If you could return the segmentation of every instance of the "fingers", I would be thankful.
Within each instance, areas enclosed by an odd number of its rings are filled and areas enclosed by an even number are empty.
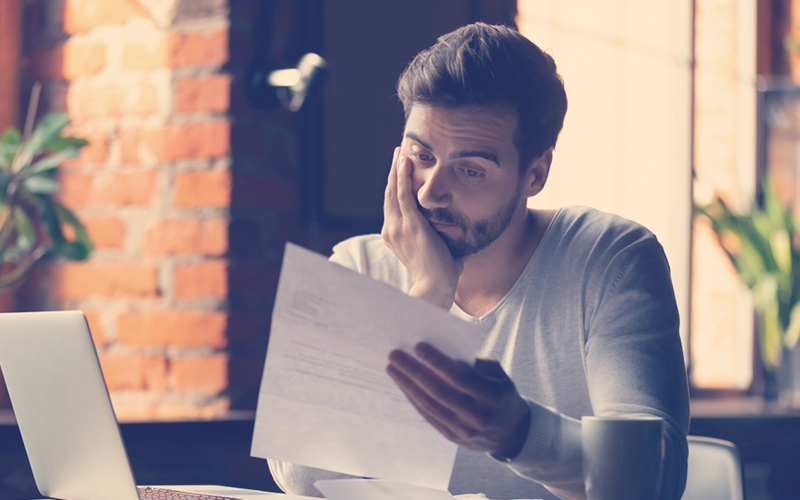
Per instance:
[[[400,151],[399,147],[394,150],[392,163],[385,192],[384,207],[385,220],[390,217],[396,217],[400,215],[400,211],[397,199],[397,164]]]
[[[415,195],[413,194],[411,160],[406,156],[400,155],[397,162],[397,198],[400,210],[404,217],[410,217],[416,219],[424,219],[418,209]]]
[[[422,342],[415,346],[415,353],[430,366],[435,373],[463,392],[476,400],[490,404],[494,404],[501,395],[504,389],[503,385],[511,382],[498,362],[494,360],[482,359],[476,360],[475,367],[471,368],[463,362],[457,361],[445,355],[428,343]]]
[[[409,401],[424,418],[448,439],[455,440],[473,435],[476,429],[485,423],[481,419],[475,417],[476,410],[469,398],[447,389],[444,384],[437,384],[429,380],[421,382],[421,373],[426,370],[422,365],[418,366],[420,373],[407,366],[398,367],[404,363],[400,362],[397,366],[393,363],[387,366],[387,372],[404,394]],[[406,356],[413,361],[411,357],[401,351],[395,351],[394,356]]]

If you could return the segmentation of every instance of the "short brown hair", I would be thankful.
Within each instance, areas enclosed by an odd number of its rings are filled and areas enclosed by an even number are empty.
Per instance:
[[[555,61],[529,40],[509,27],[475,23],[460,28],[439,38],[436,44],[417,55],[399,78],[397,89],[407,119],[413,104],[419,104],[449,108],[470,107],[508,106],[516,110],[518,118],[518,128],[515,142],[520,158],[520,171],[524,172],[533,160],[554,146],[562,126],[567,107],[567,99],[562,80],[556,69]]]

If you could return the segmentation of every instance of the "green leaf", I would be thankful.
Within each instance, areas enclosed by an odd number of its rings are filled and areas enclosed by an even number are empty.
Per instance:
[[[779,363],[783,344],[782,339],[782,333],[778,313],[777,302],[775,304],[760,312],[762,321],[761,338],[761,349],[762,361],[766,369],[770,371],[774,370]]]
[[[763,274],[752,289],[753,302],[756,309],[760,311],[765,311],[774,308],[777,312],[778,302],[777,297],[778,285],[778,281],[774,275],[770,274]]]
[[[5,204],[7,197],[9,184],[12,180],[13,176],[10,171],[0,169],[0,203]]]
[[[43,146],[49,142],[59,137],[61,131],[69,121],[69,116],[65,113],[51,113],[42,118],[35,127],[28,141],[22,145],[12,165],[12,169],[15,173],[19,171],[43,151]]]
[[[16,154],[22,139],[19,130],[14,127],[9,127],[4,132],[0,140],[0,168],[9,169],[14,157]]]
[[[89,257],[94,248],[88,233],[83,225],[72,212],[58,202],[51,201],[53,210],[59,223],[59,233],[62,236],[58,242],[54,238],[53,252],[60,256],[72,260],[84,260]],[[60,230],[60,224],[63,223],[71,226],[75,235],[75,240],[71,242],[66,240]]]
[[[55,169],[64,161],[68,159],[77,157],[79,152],[77,148],[73,147],[68,147],[56,153],[46,156],[30,166],[23,168],[20,172],[25,177],[35,175],[45,171]]]
[[[785,333],[784,344],[788,349],[793,349],[800,339],[800,302],[794,304],[791,311],[789,323]]]
[[[785,210],[781,203],[770,177],[765,177],[761,184],[763,196],[763,204],[764,212],[769,219],[772,227],[775,228],[780,227],[785,225]]]
[[[90,144],[86,139],[68,136],[70,137],[57,137],[43,145],[42,149],[49,152],[57,152],[69,147],[77,148],[81,148]]]
[[[22,141],[22,136],[18,128],[11,126],[13,127],[8,127],[0,138],[0,145],[7,146],[11,146],[15,147],[20,145]]]
[[[52,194],[60,191],[60,184],[51,178],[39,175],[39,176],[28,177],[22,181],[22,185],[30,192],[36,194]]]
[[[28,251],[32,249],[36,240],[35,229],[30,219],[23,210],[15,210],[15,217],[17,240],[16,245],[24,251]]]
[[[791,240],[788,231],[784,228],[776,228],[772,233],[769,240],[774,260],[778,268],[781,272],[791,274],[792,266],[792,257]]]
[[[15,207],[10,205],[4,205],[0,211],[0,258],[4,255],[7,248],[15,227],[15,219],[14,212],[17,211]]]

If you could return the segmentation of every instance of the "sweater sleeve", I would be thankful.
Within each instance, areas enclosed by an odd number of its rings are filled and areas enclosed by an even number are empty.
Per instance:
[[[584,337],[585,369],[594,414],[600,416],[635,415],[652,415],[665,418],[664,434],[665,450],[660,498],[664,500],[679,500],[683,492],[687,474],[689,410],[688,385],[679,334],[679,319],[667,263],[660,245],[653,237],[637,241],[622,251],[598,274],[596,282],[587,281],[588,288]],[[580,421],[561,414],[554,409],[529,401],[532,412],[531,427],[521,453],[507,464],[518,475],[537,481],[562,498],[584,498]]]
[[[267,459],[268,465],[273,478],[279,488],[284,492],[288,494],[301,495],[315,497],[323,497],[322,493],[313,485],[317,480],[324,480],[354,478],[354,476],[311,467],[304,466],[272,459]]]

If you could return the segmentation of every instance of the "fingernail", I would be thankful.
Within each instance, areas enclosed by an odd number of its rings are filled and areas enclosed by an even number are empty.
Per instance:
[[[415,353],[421,358],[426,359],[430,358],[431,354],[431,346],[427,343],[421,342],[415,345]]]

